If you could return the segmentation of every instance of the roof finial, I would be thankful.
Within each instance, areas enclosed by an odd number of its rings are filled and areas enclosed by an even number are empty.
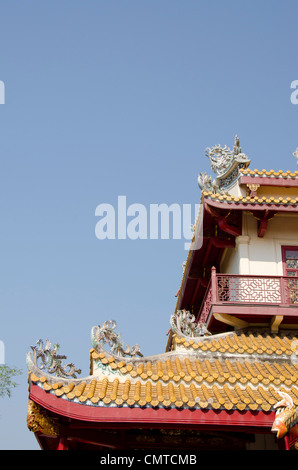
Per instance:
[[[66,378],[71,376],[76,378],[76,373],[80,374],[81,370],[76,368],[74,364],[72,363],[65,365],[62,364],[62,360],[67,358],[67,356],[57,354],[57,352],[60,347],[57,343],[52,346],[48,339],[46,341],[44,345],[43,340],[39,339],[36,346],[31,346],[32,351],[27,354],[27,363],[29,370],[32,370],[34,366],[40,369],[46,369],[49,374],[54,374],[58,376]],[[33,350],[33,359],[32,361],[31,354]]]
[[[210,159],[211,168],[217,175],[216,180],[213,181],[211,176],[206,173],[200,173],[198,177],[198,183],[200,188],[207,191],[224,191],[236,181],[240,174],[240,169],[249,167],[250,161],[246,154],[242,153],[242,149],[240,145],[240,140],[237,134],[235,136],[234,145],[232,150],[226,146],[222,147],[218,144],[210,148],[206,148],[206,156]]]
[[[294,152],[293,151],[293,155],[297,160],[297,166],[298,164],[298,146]]]
[[[91,337],[92,343],[95,349],[101,349],[101,344],[108,344],[111,348],[111,353],[115,354],[122,357],[127,356],[133,357],[137,355],[142,357],[143,355],[140,351],[140,346],[137,344],[132,347],[128,345],[124,348],[123,341],[122,343],[120,334],[115,332],[117,324],[113,319],[109,321],[105,321],[102,325],[94,326],[91,331]]]
[[[235,137],[235,138],[233,150],[233,154],[236,155],[241,154],[242,152],[240,144],[240,140],[236,134]]]

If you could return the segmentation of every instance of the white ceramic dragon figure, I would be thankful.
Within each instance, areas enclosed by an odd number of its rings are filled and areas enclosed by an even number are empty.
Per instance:
[[[94,349],[101,349],[101,344],[108,344],[111,349],[111,353],[121,357],[128,356],[132,357],[137,355],[142,357],[143,356],[140,350],[140,346],[137,344],[132,347],[128,345],[124,347],[120,334],[115,332],[116,327],[116,323],[114,320],[106,321],[101,325],[94,326],[91,331],[91,339]]]
[[[27,355],[27,365],[29,369],[32,369],[34,366],[40,369],[45,369],[49,374],[53,374],[57,376],[66,378],[71,376],[76,378],[76,374],[80,374],[81,370],[76,368],[74,364],[70,363],[65,365],[62,364],[62,360],[66,359],[68,357],[64,355],[57,354],[59,348],[59,344],[55,344],[52,346],[48,338],[45,343],[40,339],[36,342],[36,346],[31,346],[31,350]],[[31,355],[33,351],[33,360]]]

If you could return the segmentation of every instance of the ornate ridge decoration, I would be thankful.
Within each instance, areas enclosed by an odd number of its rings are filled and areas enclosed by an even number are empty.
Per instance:
[[[293,155],[297,160],[297,166],[298,164],[298,146],[294,152],[293,151]]]
[[[179,335],[190,337],[198,337],[205,336],[210,334],[203,323],[196,323],[195,318],[189,311],[183,310],[178,310],[170,317],[170,325],[173,332]]]
[[[272,426],[271,431],[276,432],[277,439],[284,437],[293,426],[298,423],[298,408],[295,408],[294,404],[292,399],[287,393],[278,391],[278,392],[282,399],[277,403],[273,406],[276,410],[276,414],[274,422]]]
[[[41,339],[36,342],[37,346],[31,346],[33,353],[33,362],[31,356],[31,350],[27,355],[27,364],[29,368],[32,364],[41,369],[46,369],[49,374],[54,374],[57,376],[65,378],[72,377],[76,378],[76,373],[80,375],[81,370],[76,368],[74,364],[70,363],[64,366],[62,364],[62,360],[67,358],[67,356],[56,354],[59,348],[59,344],[54,344],[53,347],[47,338],[45,345]]]
[[[217,192],[225,192],[228,187],[239,177],[239,168],[247,168],[250,162],[246,154],[243,153],[240,145],[240,140],[236,134],[232,152],[227,146],[221,147],[219,144],[206,149],[206,156],[210,159],[211,169],[216,173],[217,177],[216,180],[212,180],[212,177],[206,173],[200,173],[198,177],[198,183],[200,188],[208,191]]]
[[[109,321],[105,321],[102,325],[94,326],[91,331],[91,340],[93,345],[96,350],[101,349],[101,344],[108,344],[111,349],[111,353],[116,355],[122,357],[128,356],[133,357],[137,355],[143,358],[143,355],[140,351],[140,346],[137,344],[132,347],[128,345],[124,346],[121,340],[121,335],[115,332],[117,325],[113,319]]]

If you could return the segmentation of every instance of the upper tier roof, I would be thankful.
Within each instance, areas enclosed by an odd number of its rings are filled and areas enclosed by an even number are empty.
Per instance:
[[[256,233],[259,238],[264,237],[273,218],[280,214],[286,217],[296,215],[298,206],[298,171],[268,170],[249,169],[250,161],[241,149],[239,140],[236,135],[233,150],[217,145],[211,149],[207,149],[207,155],[217,176],[214,180],[206,173],[198,175],[198,183],[201,189],[201,195],[199,209],[194,226],[194,232],[187,258],[185,263],[180,287],[177,293],[176,311],[180,309],[192,310],[193,314],[198,314],[211,276],[211,270],[214,265],[220,273],[220,263],[226,249],[232,249],[236,247],[238,237],[243,235],[243,213],[249,213],[256,219]],[[171,344],[171,336],[168,343],[168,349]]]

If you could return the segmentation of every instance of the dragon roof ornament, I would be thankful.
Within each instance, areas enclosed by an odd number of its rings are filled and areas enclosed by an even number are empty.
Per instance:
[[[277,391],[281,398],[281,400],[277,402],[274,406],[276,410],[276,414],[274,422],[271,429],[272,432],[276,432],[276,437],[281,438],[285,436],[293,426],[295,426],[298,422],[298,408],[295,407],[292,397],[288,394],[284,392]]]
[[[195,316],[188,311],[184,310],[178,310],[170,317],[170,324],[172,331],[180,336],[182,335],[188,337],[197,337],[211,334],[207,330],[204,324],[195,322]]]
[[[210,148],[206,148],[206,155],[210,161],[211,169],[215,172],[217,176],[215,180],[212,180],[212,177],[206,173],[200,173],[198,177],[198,183],[200,188],[209,191],[226,191],[227,188],[236,181],[239,175],[239,168],[248,168],[250,161],[245,153],[243,153],[240,144],[240,140],[236,134],[234,143],[233,150],[226,146],[222,147],[218,144]]]
[[[117,324],[113,319],[109,321],[105,321],[102,325],[94,326],[91,331],[91,339],[93,346],[96,350],[102,350],[102,344],[108,344],[111,349],[111,353],[116,355],[122,357],[128,356],[133,357],[137,355],[142,357],[143,356],[140,350],[140,346],[137,344],[132,347],[128,345],[124,347],[120,334],[115,332]]]
[[[297,166],[298,164],[298,146],[294,152],[293,151],[293,155],[297,160]]]
[[[68,356],[56,354],[60,348],[59,344],[54,344],[53,347],[47,338],[44,346],[44,341],[40,339],[36,342],[36,346],[31,346],[31,350],[27,355],[27,365],[29,370],[32,370],[34,366],[40,369],[45,369],[49,374],[53,374],[57,376],[65,378],[70,377],[76,378],[76,374],[80,374],[81,370],[76,368],[74,364],[70,363],[66,365],[62,365],[62,360],[66,359]],[[33,360],[31,355],[33,351]]]

